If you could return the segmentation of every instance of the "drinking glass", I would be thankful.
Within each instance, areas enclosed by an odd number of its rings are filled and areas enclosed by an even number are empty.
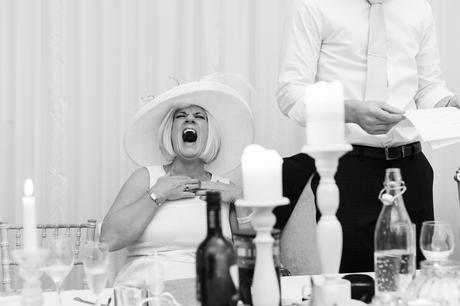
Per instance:
[[[107,280],[108,268],[108,251],[109,249],[107,243],[97,242],[86,242],[83,248],[83,253],[82,257],[84,269],[88,285],[92,293],[95,297],[96,301],[96,306],[100,306],[100,297],[106,285]]]
[[[60,295],[62,283],[72,269],[74,260],[74,254],[72,244],[70,237],[64,236],[51,236],[43,240],[43,247],[49,251],[48,255],[42,265],[42,269],[54,282],[59,305],[62,305],[61,297]]]
[[[445,221],[425,221],[422,225],[421,233],[420,238],[420,247],[423,253],[427,260],[435,261],[444,260],[448,259],[454,248],[454,240],[453,231],[449,223]]]

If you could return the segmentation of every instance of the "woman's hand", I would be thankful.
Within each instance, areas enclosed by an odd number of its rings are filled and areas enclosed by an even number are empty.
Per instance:
[[[185,198],[191,198],[195,197],[195,193],[187,191],[194,188],[198,188],[200,184],[199,180],[195,179],[185,176],[164,176],[159,178],[149,191],[149,194],[153,192],[161,203],[162,203],[168,200],[175,200]]]
[[[227,203],[233,203],[238,199],[242,197],[242,189],[231,182],[228,184],[220,182],[206,181],[201,181],[201,189],[195,193],[203,200],[206,200],[206,191],[220,191],[221,195],[222,202]]]

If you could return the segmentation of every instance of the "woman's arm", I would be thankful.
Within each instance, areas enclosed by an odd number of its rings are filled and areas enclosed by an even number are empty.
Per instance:
[[[152,219],[157,208],[156,204],[149,196],[147,192],[149,188],[149,174],[146,168],[140,168],[135,171],[128,179],[122,187],[113,204],[103,221],[101,232],[101,241],[108,242],[110,251],[114,251],[125,247],[137,239],[143,232]]]
[[[126,247],[140,237],[154,216],[158,206],[149,195],[152,191],[155,194],[160,204],[168,200],[173,200],[183,198],[190,198],[195,196],[192,192],[184,192],[185,184],[196,184],[197,180],[182,176],[173,176],[161,177],[149,190],[149,174],[147,168],[140,168],[134,172],[121,189],[112,206],[103,221],[101,232],[101,240],[109,244],[110,251],[114,251]]]

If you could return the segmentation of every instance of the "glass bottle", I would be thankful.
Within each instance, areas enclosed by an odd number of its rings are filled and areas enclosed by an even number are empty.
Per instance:
[[[412,280],[415,273],[415,235],[410,218],[405,208],[402,196],[406,188],[401,176],[400,169],[396,168],[388,168],[386,172],[384,184],[384,188],[379,197],[383,204],[383,206],[377,221],[374,236],[374,253],[375,283],[375,294],[379,297],[399,297],[401,293],[409,284]]]
[[[233,231],[233,237],[234,245],[236,250],[239,274],[239,296],[244,305],[253,305],[252,301],[251,288],[253,280],[256,257],[256,247],[253,241],[257,233],[252,229],[241,229]],[[278,229],[272,229],[272,236],[274,240],[273,249],[273,257],[275,269],[279,285],[280,283],[281,270],[280,255],[280,243],[281,231]],[[281,306],[281,299],[279,305]],[[285,269],[285,271],[290,272]]]
[[[231,271],[237,271],[237,258],[232,243],[225,238],[222,233],[221,222],[221,197],[219,192],[215,191],[208,191],[206,196],[207,200],[207,223],[208,229],[207,236],[203,242],[199,245],[196,255],[197,283],[196,287],[197,291],[197,300],[204,306],[233,306],[237,304],[238,300],[238,293],[234,281],[237,282],[237,274],[232,275]],[[236,278],[233,282],[232,276]]]

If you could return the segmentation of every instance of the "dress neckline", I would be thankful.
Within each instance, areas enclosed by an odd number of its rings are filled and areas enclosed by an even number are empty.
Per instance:
[[[165,165],[163,165],[160,167],[163,175],[167,175],[168,174],[165,169]],[[216,181],[216,177],[213,173],[209,172],[211,175],[211,177],[209,181],[214,182]]]

